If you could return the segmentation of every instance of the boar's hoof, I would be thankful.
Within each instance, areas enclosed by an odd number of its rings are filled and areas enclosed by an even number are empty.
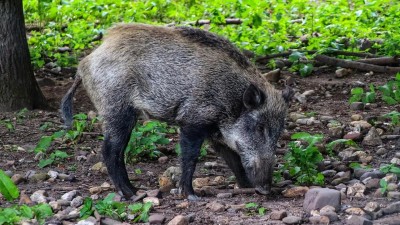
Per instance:
[[[263,195],[267,195],[271,192],[265,188],[261,187],[256,187],[255,190],[256,193],[259,194]]]
[[[195,195],[188,195],[187,199],[189,200],[187,201],[197,201],[201,200],[201,198]]]

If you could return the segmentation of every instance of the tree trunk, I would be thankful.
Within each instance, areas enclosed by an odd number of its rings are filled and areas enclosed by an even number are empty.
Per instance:
[[[46,105],[46,101],[34,77],[32,67],[30,62],[30,58],[25,29],[22,0],[0,0],[0,112],[8,111],[12,111],[24,108],[31,109],[45,107]]]

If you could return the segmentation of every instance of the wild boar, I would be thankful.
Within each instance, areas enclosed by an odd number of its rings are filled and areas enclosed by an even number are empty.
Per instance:
[[[207,138],[211,144],[223,157],[234,173],[240,187],[255,187],[261,194],[268,194],[271,185],[276,145],[284,124],[285,115],[292,93],[290,88],[280,91],[276,89],[264,79],[256,68],[235,46],[225,39],[204,30],[187,27],[166,27],[137,24],[122,24],[111,28],[100,46],[80,62],[74,84],[64,97],[61,106],[63,117],[67,127],[72,125],[72,106],[73,96],[81,81],[103,121],[104,142],[102,152],[109,174],[117,190],[128,198],[134,195],[136,190],[129,181],[124,161],[124,151],[129,140],[130,134],[137,120],[139,113],[144,113],[150,117],[180,126],[181,164],[183,172],[180,183],[181,189],[190,201],[196,199],[192,185],[192,180],[202,143]]]

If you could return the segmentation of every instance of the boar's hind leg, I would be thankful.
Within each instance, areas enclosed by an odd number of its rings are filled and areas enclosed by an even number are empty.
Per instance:
[[[108,172],[117,190],[122,192],[125,198],[129,199],[131,196],[135,195],[136,189],[132,185],[129,180],[124,161],[124,151],[126,147],[136,120],[136,113],[134,108],[129,106],[123,107],[113,107],[112,112],[110,112],[104,116],[104,143],[102,151],[104,160],[106,164]]]
[[[196,201],[198,198],[194,193],[192,184],[192,180],[198,158],[201,146],[206,136],[207,131],[203,128],[189,127],[181,127],[180,140],[181,152],[182,174],[180,184],[183,194],[187,196],[188,200]]]
[[[212,142],[211,144],[214,150],[218,152],[224,159],[229,167],[233,172],[236,178],[239,187],[244,188],[249,188],[254,187],[248,179],[243,166],[242,165],[240,156],[235,152],[231,150],[228,146],[216,142]]]

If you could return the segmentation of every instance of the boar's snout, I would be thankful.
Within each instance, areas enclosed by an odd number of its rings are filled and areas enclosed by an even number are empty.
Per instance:
[[[270,193],[271,189],[272,181],[272,175],[275,162],[274,157],[275,156],[270,156],[266,157],[258,157],[254,159],[253,159],[248,168],[247,172],[255,190],[258,194],[266,195]]]

